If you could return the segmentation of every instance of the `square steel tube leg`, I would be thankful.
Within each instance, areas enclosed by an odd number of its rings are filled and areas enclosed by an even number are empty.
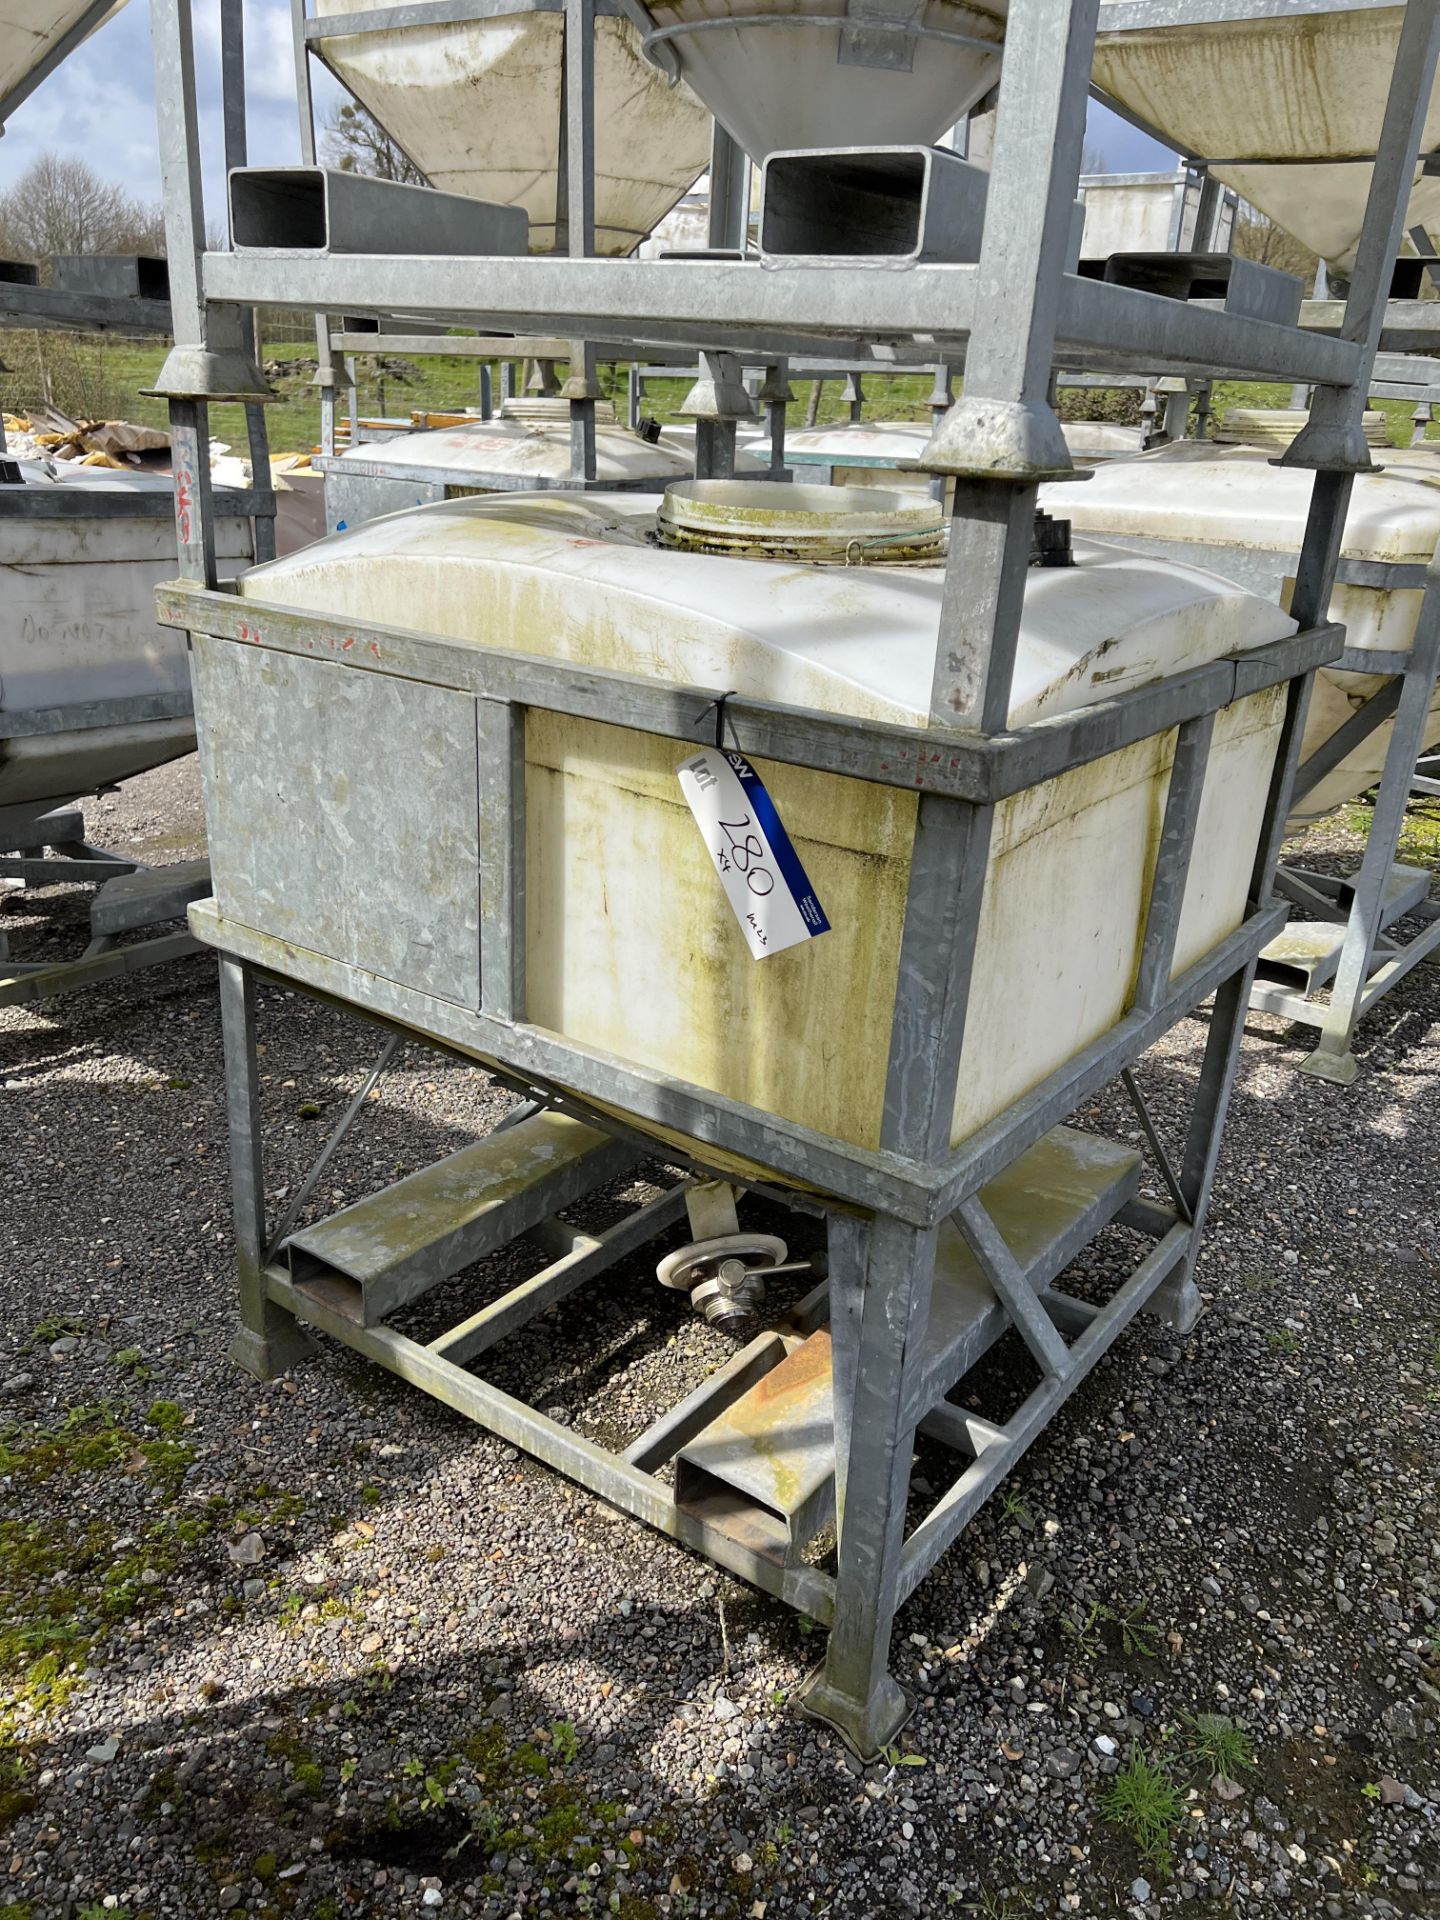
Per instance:
[[[262,1267],[266,1235],[263,1164],[255,1039],[254,980],[246,964],[223,954],[219,958],[219,980],[225,1060],[232,1194],[241,1321],[231,1340],[228,1357],[260,1380],[272,1380],[312,1350],[311,1343],[291,1315],[268,1299]]]
[[[1193,1276],[1219,1157],[1225,1120],[1236,1076],[1255,966],[1254,961],[1221,985],[1215,995],[1197,1092],[1193,1104],[1180,1183],[1193,1225],[1188,1257],[1151,1297],[1146,1310],[1181,1334],[1188,1333],[1199,1317],[1202,1302]]]
[[[829,1280],[834,1370],[838,1550],[833,1620],[824,1665],[809,1679],[799,1700],[806,1712],[832,1725],[862,1758],[870,1759],[895,1737],[913,1709],[909,1697],[888,1671],[889,1645],[898,1592],[913,1443],[914,1376],[924,1347],[938,1230],[914,1228],[880,1215],[866,1227],[839,1216],[832,1218]]]

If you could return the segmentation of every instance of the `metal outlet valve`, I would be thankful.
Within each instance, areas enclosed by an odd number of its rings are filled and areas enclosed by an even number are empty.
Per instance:
[[[669,1254],[657,1264],[657,1276],[663,1286],[689,1294],[693,1305],[711,1325],[724,1326],[755,1317],[762,1306],[765,1292],[764,1276],[786,1262],[787,1244],[777,1237],[759,1234],[734,1233],[691,1243]]]
[[[692,1183],[685,1202],[693,1241],[662,1259],[657,1266],[657,1277],[665,1287],[689,1294],[694,1307],[714,1326],[734,1326],[757,1317],[765,1298],[765,1277],[771,1273],[814,1270],[811,1260],[787,1262],[787,1244],[776,1236],[740,1231],[736,1210],[737,1191],[725,1181],[705,1178]]]

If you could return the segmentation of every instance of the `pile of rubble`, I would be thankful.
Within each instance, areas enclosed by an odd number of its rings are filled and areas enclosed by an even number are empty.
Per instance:
[[[74,422],[50,409],[34,408],[28,415],[4,414],[5,454],[9,460],[38,466],[48,477],[62,478],[61,469],[81,467],[146,472],[164,477],[170,470],[170,437],[164,430],[118,421]],[[234,453],[227,442],[210,441],[211,475],[217,485],[248,489],[251,483],[250,462]],[[271,455],[271,478],[277,490],[287,490],[283,475],[310,471],[309,452],[290,452]]]
[[[170,441],[166,431],[119,421],[76,422],[50,408],[36,408],[28,416],[4,415],[6,451],[11,458],[46,463],[66,463],[123,470],[168,470]]]

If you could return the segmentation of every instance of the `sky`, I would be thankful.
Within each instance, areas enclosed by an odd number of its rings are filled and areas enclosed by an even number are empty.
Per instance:
[[[133,0],[77,50],[14,114],[0,139],[0,190],[12,184],[38,154],[51,150],[80,156],[142,201],[160,199],[146,0]],[[249,157],[255,164],[285,164],[299,159],[288,0],[245,0]],[[195,0],[196,68],[202,143],[205,154],[207,224],[218,227],[223,211],[223,165],[220,153],[219,0]],[[1086,148],[1101,153],[1107,172],[1168,168],[1174,160],[1167,150],[1092,103]],[[318,64],[311,62],[318,117],[343,93]]]

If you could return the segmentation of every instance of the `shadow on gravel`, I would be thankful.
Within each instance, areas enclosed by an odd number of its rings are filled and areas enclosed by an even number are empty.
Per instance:
[[[198,1712],[168,1709],[128,1721],[108,1773],[119,1840],[145,1833],[189,1869],[176,1882],[227,1884],[274,1877],[277,1863],[299,1861],[346,1901],[363,1900],[376,1868],[475,1884],[481,1898],[508,1884],[507,1867],[555,1892],[562,1880],[601,1864],[605,1883],[672,1891],[677,1872],[687,1887],[729,1888],[737,1901],[711,1910],[740,1913],[739,1896],[778,1892],[789,1871],[765,1836],[795,1830],[858,1793],[859,1784],[826,1735],[819,1742],[783,1712],[769,1725],[752,1721],[744,1765],[772,1773],[759,1808],[754,1788],[695,1775],[696,1787],[677,1793],[673,1748],[686,1714],[711,1721],[716,1676],[710,1662],[657,1685],[647,1638],[616,1635],[613,1617],[587,1634],[527,1635],[525,1647],[481,1648],[454,1659],[407,1663],[393,1673],[272,1689],[233,1707],[217,1699]],[[544,1684],[531,1685],[526,1672],[556,1663],[596,1666],[623,1705],[598,1727],[585,1715],[559,1722]],[[647,1609],[646,1624],[670,1645],[713,1636],[713,1608],[701,1601],[691,1607]],[[80,1782],[93,1733],[37,1742],[31,1763]],[[735,1855],[753,1847],[755,1875],[735,1872]],[[507,1681],[497,1681],[492,1652],[502,1653]]]

